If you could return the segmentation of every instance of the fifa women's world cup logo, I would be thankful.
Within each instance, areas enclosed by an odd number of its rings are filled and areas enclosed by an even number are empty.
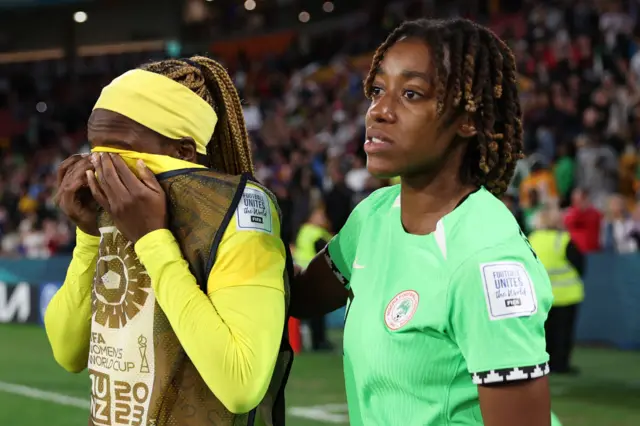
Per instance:
[[[147,357],[147,339],[143,335],[139,335],[138,340],[139,352],[141,357],[140,370],[141,373],[150,373],[148,358]]]
[[[94,288],[93,307],[94,319],[98,324],[111,329],[118,329],[123,327],[138,314],[146,302],[151,290],[151,279],[135,254],[133,243],[129,241],[114,227],[106,227],[100,229],[102,239],[100,244],[99,257],[97,262]]]

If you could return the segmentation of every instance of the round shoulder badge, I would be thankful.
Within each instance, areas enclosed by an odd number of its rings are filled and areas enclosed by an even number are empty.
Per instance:
[[[411,320],[417,309],[419,301],[419,296],[417,292],[412,290],[406,290],[396,295],[389,303],[385,311],[385,323],[390,330],[397,330],[403,327]]]

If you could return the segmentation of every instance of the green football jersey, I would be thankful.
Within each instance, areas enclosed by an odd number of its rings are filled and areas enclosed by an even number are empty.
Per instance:
[[[435,232],[422,236],[407,234],[401,223],[399,185],[378,190],[358,205],[339,234],[330,242],[325,254],[327,260],[352,295],[345,316],[344,343],[344,368],[351,426],[371,426],[482,425],[477,385],[536,379],[549,373],[545,348],[544,323],[552,303],[551,285],[548,276],[509,210],[495,197],[483,188],[471,194],[452,212],[439,221]]]

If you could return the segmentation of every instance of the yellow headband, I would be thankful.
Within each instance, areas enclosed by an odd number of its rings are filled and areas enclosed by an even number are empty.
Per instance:
[[[206,155],[206,148],[213,134],[217,120],[217,115],[210,105],[187,87],[164,76],[143,70],[136,69],[127,72],[115,79],[103,89],[94,109],[105,109],[121,114],[142,125],[168,138],[175,139],[190,137],[195,141],[197,152]]]

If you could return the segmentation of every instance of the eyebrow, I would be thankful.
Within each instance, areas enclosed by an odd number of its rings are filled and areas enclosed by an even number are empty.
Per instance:
[[[404,77],[408,79],[414,78],[418,78],[423,80],[429,84],[433,84],[433,79],[432,75],[424,72],[412,70],[403,70],[401,74]],[[376,75],[384,75],[385,73],[381,67],[376,68]]]

